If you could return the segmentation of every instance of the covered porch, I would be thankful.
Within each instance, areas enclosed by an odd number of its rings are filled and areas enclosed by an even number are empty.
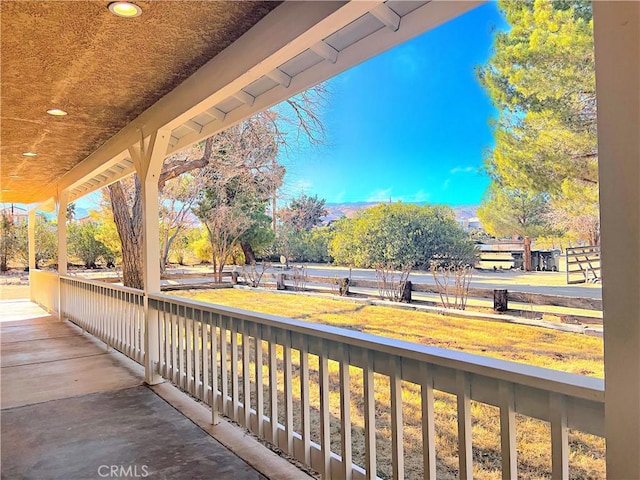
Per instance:
[[[165,157],[474,7],[474,2],[292,2],[266,7],[244,33],[229,34],[228,44],[171,91],[147,88],[153,101],[130,119],[125,115],[106,125],[98,137],[77,134],[80,125],[91,124],[91,114],[48,137],[25,129],[17,141],[2,147],[2,200],[30,203],[31,299],[56,316],[29,319],[23,324],[3,324],[3,341],[13,338],[3,373],[3,449],[8,442],[22,461],[4,468],[23,469],[33,448],[19,443],[34,408],[48,418],[64,411],[77,415],[81,405],[110,418],[134,399],[143,417],[165,405],[155,396],[169,381],[207,405],[207,422],[219,428],[222,415],[328,478],[375,478],[377,461],[375,380],[383,376],[390,386],[392,478],[405,477],[403,385],[412,384],[419,391],[421,420],[422,470],[424,478],[436,478],[434,390],[456,396],[460,478],[474,477],[471,401],[499,408],[502,478],[517,478],[516,413],[550,423],[553,479],[570,477],[569,429],[607,438],[607,475],[611,478],[640,478],[640,280],[640,138],[640,4],[633,2],[594,2],[601,200],[606,389],[601,380],[299,322],[277,317],[179,299],[160,293],[158,226],[158,174]],[[66,207],[69,202],[136,172],[142,182],[144,245],[144,291],[71,277],[66,272]],[[73,351],[84,359],[77,385],[51,388],[51,397],[39,397],[42,353],[21,350],[32,342],[60,342],[60,357],[46,364],[58,376],[61,363],[74,366]],[[58,217],[58,273],[35,270],[35,209],[54,204]],[[160,416],[175,419],[161,425],[186,438],[213,463],[191,462],[185,468],[214,470],[215,444],[165,409]],[[353,457],[351,397],[354,388],[363,393],[364,455]],[[24,164],[21,155],[39,147],[50,149],[51,169]],[[147,430],[156,423],[152,415],[141,429],[122,427],[149,444],[164,443],[163,432]],[[71,430],[76,441],[88,433],[74,417],[57,425]],[[84,444],[76,442],[64,454],[65,459],[84,456]],[[108,464],[128,458],[122,444],[116,443]],[[33,2],[40,16],[56,2]],[[331,397],[339,398],[339,417],[330,412]],[[8,369],[25,369],[12,386]],[[30,116],[30,104],[14,115]],[[260,474],[245,466],[248,478]],[[50,469],[64,467],[51,458]],[[121,353],[104,353],[107,346]],[[312,428],[311,415],[320,419]],[[16,69],[22,60],[13,56]],[[97,362],[94,370],[85,362]]]
[[[68,321],[63,321],[27,300],[2,301],[3,316],[1,324],[2,405],[1,424],[3,437],[2,454],[3,476],[10,478],[54,478],[75,479],[98,478],[155,478],[186,479],[215,477],[222,479],[305,478],[306,474],[251,438],[246,438],[227,422],[211,427],[209,410],[169,384],[152,387],[144,383],[144,368]]]

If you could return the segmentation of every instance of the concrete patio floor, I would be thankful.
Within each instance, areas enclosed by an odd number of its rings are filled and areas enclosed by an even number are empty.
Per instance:
[[[143,384],[143,368],[117,352],[107,352],[105,345],[67,321],[60,321],[26,300],[0,301],[1,381],[1,479],[59,479],[140,478],[163,479],[290,479],[309,478],[306,474],[258,443],[243,432],[224,421],[215,427],[206,423],[210,415],[207,408],[197,403],[167,383],[150,388]],[[225,446],[244,453],[245,462]],[[213,437],[220,436],[221,443]]]

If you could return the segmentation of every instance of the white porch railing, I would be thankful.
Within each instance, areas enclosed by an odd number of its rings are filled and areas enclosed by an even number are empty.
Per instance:
[[[603,380],[431,347],[320,325],[161,295],[149,297],[149,309],[158,312],[159,330],[159,373],[202,401],[214,406],[214,419],[217,410],[316,470],[334,478],[376,478],[376,415],[375,385],[383,375],[390,388],[392,478],[404,478],[403,391],[407,384],[414,384],[420,393],[424,478],[435,478],[434,389],[457,396],[458,442],[460,478],[473,478],[471,400],[499,407],[503,479],[517,476],[516,413],[551,422],[552,472],[554,478],[568,478],[569,462],[568,429],[604,436],[604,384]],[[358,466],[353,464],[351,405],[352,392],[363,392],[365,460]],[[316,432],[311,428],[310,379],[317,378],[319,401],[317,407],[320,419]],[[330,397],[339,396],[339,419],[330,410]],[[337,443],[331,437],[330,428],[337,420],[341,437]],[[294,400],[293,377],[300,382],[299,394]],[[331,370],[328,362],[337,362],[337,383]],[[331,452],[331,443],[340,445],[338,451]],[[316,372],[311,371],[310,364],[318,365]],[[298,417],[294,423],[294,403]],[[338,391],[331,391],[336,382]]]
[[[60,276],[61,297],[63,301],[63,306],[60,317],[68,319],[112,347],[139,363],[144,363],[144,344],[145,324],[143,300],[144,296],[142,291],[130,288],[80,278]]]
[[[35,269],[29,269],[29,275],[30,289],[33,300],[50,313],[55,313],[59,312],[58,280],[58,274],[55,272],[44,271]]]
[[[455,396],[460,478],[473,478],[472,401],[498,408],[502,478],[517,478],[516,413],[550,423],[553,478],[569,478],[569,429],[604,437],[604,384],[603,380],[350,331],[158,294],[148,297],[148,321],[159,322],[157,372],[212,407],[214,423],[220,412],[330,478],[375,478],[383,452],[378,448],[381,436],[390,436],[390,477],[404,479],[407,442],[421,445],[421,475],[411,472],[413,477],[435,478],[437,432],[435,427],[437,391]],[[142,364],[144,359],[144,297],[141,291],[78,278],[61,277],[64,316]],[[382,404],[390,418],[388,431],[379,431]],[[407,410],[418,422],[418,436],[409,430]],[[389,391],[384,403],[378,397],[381,385]],[[351,428],[364,438],[356,448]],[[410,405],[402,398],[415,393]]]

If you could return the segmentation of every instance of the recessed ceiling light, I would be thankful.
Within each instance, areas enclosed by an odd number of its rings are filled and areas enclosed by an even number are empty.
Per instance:
[[[53,109],[46,110],[49,115],[56,116],[66,116],[67,114],[67,112],[63,110],[55,108]]]
[[[113,2],[108,5],[108,9],[115,15],[126,18],[131,18],[136,17],[142,14],[142,9],[138,6],[132,3],[123,1],[119,1],[117,2]]]
[[[12,174],[14,175],[9,175],[9,178],[16,179],[21,177],[18,175]]]
[[[7,189],[2,189],[2,192],[8,192],[11,190]]]
[[[33,157],[37,156],[37,153],[29,151],[27,152],[22,153],[23,156],[28,157]]]

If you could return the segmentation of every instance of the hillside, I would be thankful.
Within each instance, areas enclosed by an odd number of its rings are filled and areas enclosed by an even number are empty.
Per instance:
[[[356,212],[379,204],[381,202],[354,202],[350,203],[334,203],[326,204],[326,208],[329,213],[322,219],[326,222],[332,222],[344,216],[350,218],[354,216]],[[458,221],[462,221],[476,217],[476,212],[479,205],[476,204],[472,205],[464,205],[452,206]]]

